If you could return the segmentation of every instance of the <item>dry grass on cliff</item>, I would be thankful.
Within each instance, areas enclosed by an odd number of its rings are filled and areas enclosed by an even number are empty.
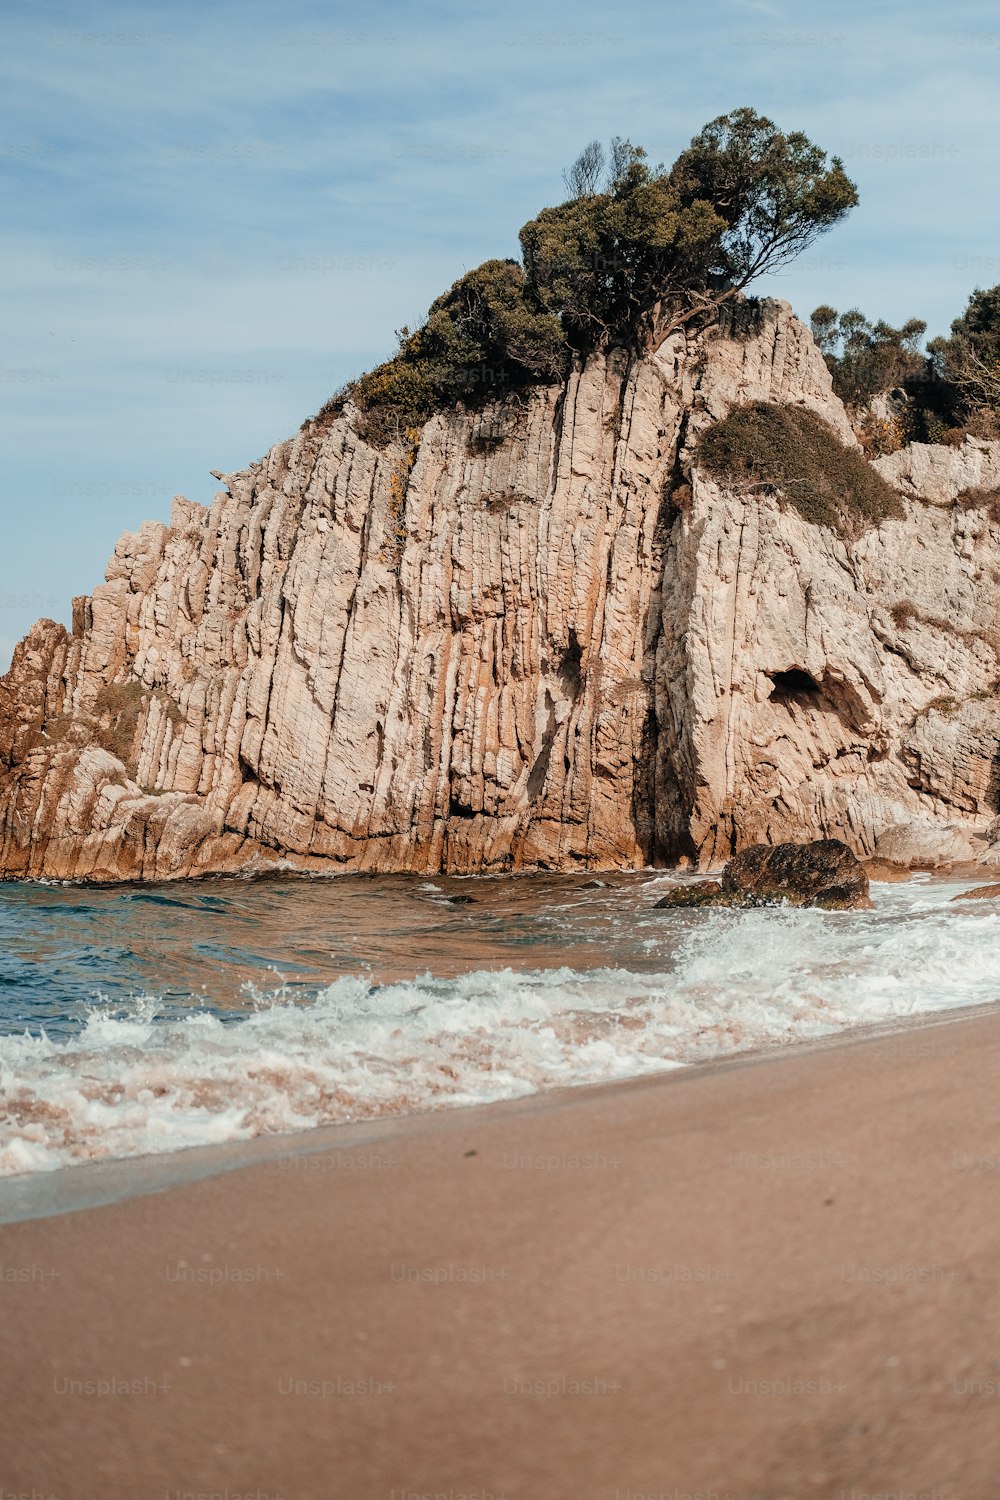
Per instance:
[[[343,385],[328,399],[316,414],[301,423],[299,432],[310,430],[315,436],[322,436],[328,431],[343,413],[349,393],[347,385]]]
[[[901,498],[856,449],[848,448],[819,416],[802,408],[765,403],[756,403],[737,409],[705,432],[697,448],[697,463],[719,482],[777,492],[810,523],[831,527],[845,535],[854,535],[891,517],[904,515]]]
[[[137,679],[124,683],[108,684],[100,690],[94,703],[94,713],[103,720],[99,733],[100,744],[128,767],[132,767],[132,751],[140,719],[153,697],[161,702],[175,731],[183,725],[184,717],[179,705],[161,689],[149,689]]]
[[[956,505],[962,509],[983,508],[987,510],[990,520],[996,523],[1000,522],[1000,488],[988,489],[980,487],[975,487],[964,490],[956,498]]]
[[[936,615],[920,608],[911,600],[905,599],[895,603],[890,610],[891,618],[898,629],[905,631],[915,624],[949,635],[965,642],[977,641],[986,646],[1000,662],[1000,632],[994,629],[977,626],[962,626],[955,620]],[[1000,689],[1000,679],[981,695],[985,698],[993,698]],[[980,694],[972,694],[973,699],[979,698]]]
[[[102,687],[94,703],[94,710],[99,717],[108,721],[101,726],[100,740],[105,749],[127,765],[130,761],[132,747],[141,714],[148,694],[141,682],[132,681],[124,684],[110,684]]]

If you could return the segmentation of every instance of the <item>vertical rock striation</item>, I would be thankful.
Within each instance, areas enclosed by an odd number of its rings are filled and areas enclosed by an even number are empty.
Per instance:
[[[804,520],[778,496],[720,488],[693,461],[699,434],[739,404],[760,400],[806,406],[855,442],[813,339],[784,303],[742,304],[700,338],[676,334],[647,359],[595,355],[565,383],[473,412],[441,413],[424,427],[415,453],[372,448],[355,433],[349,412],[327,425],[315,422],[226,483],[209,508],[177,498],[169,526],[148,522],[120,539],[102,585],[74,603],[72,632],[42,620],[19,646],[0,691],[0,873],[8,877],[153,879],[272,866],[334,871],[617,867],[684,860],[713,866],[747,843],[830,836],[867,855],[890,827],[920,820],[978,833],[998,811],[1000,527],[987,499],[959,495],[1000,485],[1000,443],[909,449],[877,462],[906,498],[906,514],[851,542]]]

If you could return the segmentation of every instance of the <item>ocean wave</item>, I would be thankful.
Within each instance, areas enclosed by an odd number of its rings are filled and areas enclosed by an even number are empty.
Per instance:
[[[555,1086],[599,1082],[652,1073],[762,1046],[820,1037],[853,1026],[1000,998],[994,957],[1000,917],[993,909],[948,906],[954,887],[884,887],[874,912],[712,911],[643,930],[637,945],[655,961],[651,973],[622,968],[482,969],[453,978],[424,977],[380,986],[355,976],[338,979],[305,1003],[280,986],[258,995],[254,1011],[230,1020],[210,1011],[163,1017],[157,995],[90,1009],[80,1032],[68,1039],[26,1035],[0,1037],[0,1174],[42,1171],[75,1162],[155,1153],[329,1124],[516,1097]]]

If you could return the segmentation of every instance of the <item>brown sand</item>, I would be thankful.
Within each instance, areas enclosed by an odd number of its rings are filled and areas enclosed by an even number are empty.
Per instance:
[[[338,1150],[284,1158],[109,1206],[1,1227],[3,1494],[165,1500],[192,1493],[272,1500],[428,1496],[554,1500],[709,1497],[768,1500],[884,1494],[979,1500],[1000,1496],[1000,1015],[990,1014],[620,1087],[565,1092],[534,1101],[352,1128]]]

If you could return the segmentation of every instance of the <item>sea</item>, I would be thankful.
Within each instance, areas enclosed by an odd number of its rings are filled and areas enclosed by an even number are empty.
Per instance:
[[[677,876],[651,871],[600,876],[220,878],[144,886],[11,883],[0,885],[0,1176],[17,1177],[357,1122],[527,1096],[556,1088],[640,1077],[956,1008],[995,1004],[1000,997],[1000,901],[960,899],[972,885],[924,876],[872,886],[873,911],[657,909]]]

